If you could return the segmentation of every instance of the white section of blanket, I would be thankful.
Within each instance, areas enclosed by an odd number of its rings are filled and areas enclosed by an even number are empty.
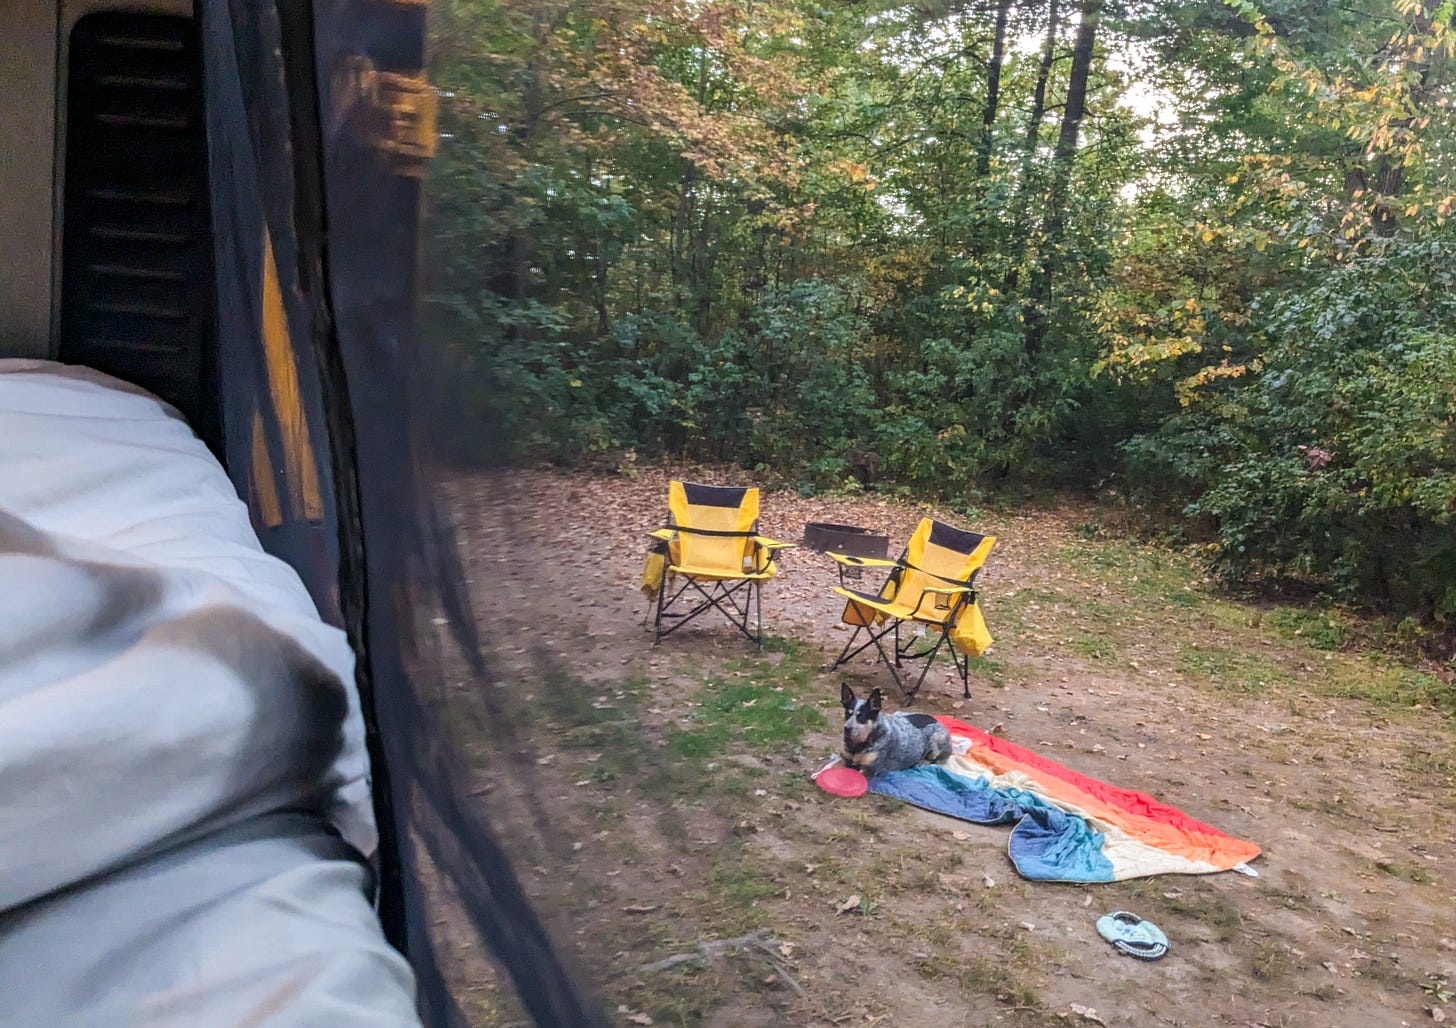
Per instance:
[[[377,845],[351,651],[343,634],[322,622],[295,571],[262,551],[240,500],[218,463],[173,410],[147,394],[93,372],[46,362],[0,360],[0,1023],[249,1024],[249,1003],[285,999],[282,1023],[411,1023],[410,970],[383,942],[364,894],[367,872],[334,833],[363,855]],[[374,982],[356,998],[331,995],[328,982]],[[137,946],[150,955],[150,971],[122,974]],[[379,1015],[355,1020],[345,1012],[366,999],[381,1005]],[[286,818],[281,836],[257,838],[259,825]],[[66,972],[79,977],[68,995]]]

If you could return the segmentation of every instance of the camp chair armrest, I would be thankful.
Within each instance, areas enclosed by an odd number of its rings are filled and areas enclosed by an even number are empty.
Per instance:
[[[831,552],[826,554],[837,562],[840,581],[841,586],[847,588],[849,584],[845,579],[845,568],[884,567],[895,569],[901,569],[904,565],[897,561],[874,558],[860,557]]]
[[[755,573],[765,571],[771,568],[778,552],[783,549],[792,548],[795,544],[781,542],[761,536],[755,535],[751,537],[753,545],[753,566]]]
[[[853,556],[827,551],[826,555],[842,565],[859,568],[864,567],[886,567],[891,568],[904,567],[899,561]]]
[[[845,572],[847,568],[884,567],[899,570],[905,567],[901,562],[875,558],[852,556],[834,552],[828,550],[827,555],[837,562],[840,585],[847,588],[849,584],[845,578]]]
[[[973,590],[965,586],[957,586],[946,588],[924,588],[910,617],[920,617],[920,610],[927,597],[934,595],[957,596],[956,602],[947,609],[945,618],[942,620],[947,620],[956,613],[964,602],[966,594],[974,595]]]
[[[670,541],[674,538],[675,530],[668,528],[660,528],[649,533],[649,537],[663,541]]]

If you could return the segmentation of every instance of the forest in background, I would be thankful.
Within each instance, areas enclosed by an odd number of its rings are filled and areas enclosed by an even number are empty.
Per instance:
[[[448,343],[462,429],[449,440],[465,456],[506,441],[509,460],[567,462],[667,455],[740,463],[761,480],[812,490],[886,489],[974,504],[1016,488],[1050,486],[1092,489],[1131,504],[1233,581],[1296,582],[1384,612],[1402,634],[1442,638],[1456,625],[1456,110],[1454,0],[1169,0],[929,0],[901,5],[874,0],[437,0],[431,7],[431,74],[440,92],[440,150],[426,186],[425,326]]]

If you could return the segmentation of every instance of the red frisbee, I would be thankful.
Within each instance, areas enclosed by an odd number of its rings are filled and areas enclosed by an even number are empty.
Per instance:
[[[850,798],[859,797],[867,792],[868,784],[866,777],[857,769],[841,765],[829,768],[819,774],[815,780],[821,789],[833,795]]]

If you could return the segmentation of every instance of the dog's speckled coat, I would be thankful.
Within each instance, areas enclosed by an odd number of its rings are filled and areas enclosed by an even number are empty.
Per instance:
[[[870,775],[910,768],[924,762],[940,762],[952,753],[952,743],[949,731],[929,714],[882,713],[883,694],[877,687],[864,699],[858,699],[848,684],[842,684],[841,699],[846,712],[843,757],[846,764]]]

